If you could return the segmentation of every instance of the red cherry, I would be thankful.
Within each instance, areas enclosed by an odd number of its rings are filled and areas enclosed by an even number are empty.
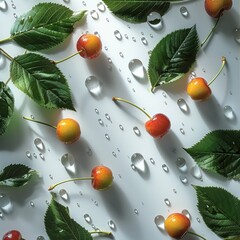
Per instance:
[[[220,17],[223,11],[231,9],[232,5],[232,0],[205,0],[205,9],[208,14],[212,17],[216,18]]]
[[[12,230],[8,232],[4,234],[4,235],[2,239],[3,240],[22,240],[22,236],[20,232],[16,230]]]
[[[145,128],[148,133],[153,137],[156,138],[160,138],[167,134],[170,128],[171,124],[169,118],[165,115],[160,113],[156,114],[152,117],[145,111],[143,109],[129,101],[118,97],[113,97],[112,100],[115,101],[121,101],[131,105],[135,107],[144,113],[149,119],[145,124]]]
[[[92,59],[98,57],[100,53],[102,48],[102,44],[100,38],[97,36],[93,34],[84,34],[78,39],[76,47],[80,55],[84,58]]]

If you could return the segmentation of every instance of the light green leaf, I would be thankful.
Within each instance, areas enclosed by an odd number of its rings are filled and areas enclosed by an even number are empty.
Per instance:
[[[162,16],[166,13],[170,5],[169,1],[165,1],[157,0],[159,1],[143,0],[142,1],[136,0],[103,0],[104,2],[112,12],[114,14],[118,17],[126,21],[134,23],[139,23],[146,22],[147,20],[147,16],[152,12],[157,12]]]
[[[13,27],[11,31],[11,38],[21,46],[26,49],[33,51],[37,51],[51,48],[61,43],[72,33],[74,28],[74,24],[82,19],[86,11],[78,12],[74,12],[66,7],[62,5],[54,3],[40,3],[32,8],[32,9],[23,15],[18,18],[15,22]]]
[[[11,63],[10,70],[12,80],[15,85],[37,103],[43,107],[56,109],[61,108],[75,110],[71,99],[71,95],[70,90],[68,86],[67,81],[62,73],[53,62],[46,58],[38,54],[32,53],[28,53],[15,57]]]
[[[213,187],[206,187],[194,186],[197,194],[198,202],[198,207],[199,211],[202,216],[204,221],[209,228],[221,238],[225,239],[240,240],[240,200],[227,191],[221,188]]]
[[[156,87],[160,85],[167,84],[175,81],[179,79],[185,75],[189,70],[195,61],[196,57],[199,47],[199,40],[198,35],[195,24],[192,28],[185,29],[181,29],[173,32],[164,37],[156,46],[153,50],[149,60],[148,71],[149,76],[152,87],[152,91]]]
[[[91,234],[74,220],[70,217],[68,208],[65,207],[53,199],[52,200],[46,212],[44,222],[46,231],[50,240],[57,240],[55,239],[62,240],[70,239],[73,240],[93,240]]]
[[[0,135],[4,134],[11,120],[14,110],[14,98],[10,88],[2,82],[0,82]]]
[[[36,171],[31,169],[28,167],[24,165],[20,164],[11,164],[3,169],[0,173],[0,186],[18,187],[26,185],[32,178],[38,175]]]
[[[224,177],[231,178],[236,180],[240,180],[240,130],[215,130],[206,135],[206,136],[193,146],[189,148],[184,149],[196,162],[203,170],[205,170],[223,175]]]

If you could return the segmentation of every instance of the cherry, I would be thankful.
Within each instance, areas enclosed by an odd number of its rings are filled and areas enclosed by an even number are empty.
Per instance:
[[[213,83],[213,82],[218,76],[221,72],[226,62],[226,58],[224,57],[222,57],[222,64],[218,72],[217,73],[209,83],[203,78],[199,77],[194,78],[188,83],[187,88],[187,92],[190,97],[194,100],[204,100],[208,98],[211,94],[212,92],[209,86]]]
[[[231,9],[232,5],[232,0],[205,0],[205,9],[208,14],[212,17],[217,18],[221,16],[223,12],[223,11]]]
[[[102,44],[100,38],[97,36],[93,34],[84,34],[78,39],[76,47],[80,55],[84,58],[92,59],[98,57],[100,53],[102,48]]]
[[[170,128],[171,124],[169,118],[165,115],[161,113],[156,114],[152,117],[145,111],[141,108],[127,100],[117,97],[113,97],[112,100],[116,102],[117,101],[121,101],[129,104],[135,107],[144,113],[149,119],[145,124],[145,128],[148,133],[153,137],[156,138],[160,138],[167,134]]]
[[[31,121],[48,126],[53,128],[56,129],[56,134],[59,140],[67,144],[70,144],[75,142],[79,139],[81,134],[81,130],[79,125],[77,121],[73,119],[69,118],[65,118],[59,121],[57,125],[58,126],[53,126],[53,125],[36,120],[31,118],[23,117],[23,119]]]
[[[66,180],[60,182],[50,186],[48,189],[48,190],[52,190],[57,186],[64,183],[72,181],[87,180],[91,180],[92,187],[96,190],[105,190],[109,188],[112,184],[113,180],[113,175],[111,169],[105,166],[99,165],[101,166],[96,166],[92,169],[91,173],[91,177],[78,178],[74,178]]]
[[[24,240],[22,237],[21,233],[19,231],[15,230],[12,230],[4,234],[3,238],[1,239],[4,240]]]

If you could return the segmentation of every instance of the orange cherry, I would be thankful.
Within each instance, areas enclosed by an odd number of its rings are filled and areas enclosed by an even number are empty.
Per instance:
[[[205,9],[208,14],[212,17],[216,18],[220,17],[223,12],[223,11],[231,9],[232,5],[232,0],[205,0]]]

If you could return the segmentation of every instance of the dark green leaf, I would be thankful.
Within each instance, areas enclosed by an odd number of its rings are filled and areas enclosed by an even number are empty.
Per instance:
[[[13,60],[10,67],[11,77],[14,84],[21,90],[41,106],[49,108],[64,108],[74,110],[73,104],[71,98],[70,90],[68,86],[67,81],[61,71],[57,68],[56,64],[53,63],[48,59],[40,55],[32,53],[28,53],[16,57]]]
[[[153,89],[157,86],[170,83],[177,80],[186,74],[189,70],[194,62],[195,62],[197,53],[199,48],[199,40],[195,25],[191,28],[178,30],[173,32],[169,34],[161,40],[153,50],[149,60],[148,71],[149,76],[151,84]]]
[[[37,172],[24,165],[20,164],[11,164],[3,169],[0,173],[0,186],[4,186],[17,187],[23,186],[27,184],[34,176],[37,176]]]
[[[90,233],[70,217],[69,214],[68,208],[65,207],[53,199],[52,200],[46,212],[44,221],[45,223],[45,228],[47,233],[50,240],[57,240],[55,239],[62,240],[70,239],[73,240],[91,240],[93,239]]]
[[[104,2],[112,12],[114,14],[125,21],[136,23],[146,22],[147,20],[147,16],[152,12],[157,12],[162,16],[166,13],[170,5],[170,3],[165,1],[157,0],[159,1],[144,0],[140,1],[136,0],[103,0]]]
[[[197,194],[198,202],[198,207],[199,211],[203,218],[207,226],[215,233],[222,238],[235,240],[240,239],[240,200],[238,199],[230,193],[225,190],[221,188],[213,187],[204,187],[194,186]]]
[[[29,50],[34,51],[51,48],[63,42],[72,32],[74,28],[74,24],[82,19],[86,11],[78,12],[74,12],[66,7],[55,3],[40,3],[32,8],[31,10],[17,19],[11,31],[11,38],[15,41],[21,46]]]
[[[232,178],[238,180],[240,179],[240,130],[216,130],[208,134],[196,144],[190,148],[185,149],[186,152],[191,155],[191,156],[203,170],[205,170],[216,173],[220,174],[228,178]]]
[[[14,98],[10,88],[2,82],[0,82],[0,135],[2,135],[6,130],[9,124],[14,111]]]

